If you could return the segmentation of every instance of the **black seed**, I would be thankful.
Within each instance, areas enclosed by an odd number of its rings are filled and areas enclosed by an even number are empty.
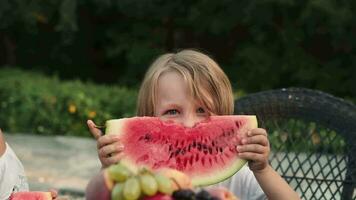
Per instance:
[[[220,152],[223,152],[223,150],[221,146],[219,149]]]
[[[172,151],[173,148],[171,144],[169,147],[169,151]]]
[[[215,148],[217,153],[219,152],[219,147],[217,147]]]
[[[194,156],[191,156],[189,161],[190,165],[193,165],[193,162]]]
[[[202,147],[201,143],[199,143],[197,144],[197,148],[200,152],[202,148]]]
[[[212,149],[213,148],[209,147],[209,153],[212,154]]]
[[[196,146],[196,141],[194,141],[193,144],[193,148],[197,147]]]
[[[170,160],[174,155],[174,153],[171,153],[169,157]]]
[[[175,153],[175,157],[176,156],[182,151],[180,150],[182,149],[178,148]]]
[[[189,145],[188,147],[188,151],[189,153],[191,149],[191,145]]]
[[[213,140],[212,142],[212,146],[215,146],[215,142]]]
[[[199,159],[199,155],[197,153],[196,156],[195,160],[197,163]]]

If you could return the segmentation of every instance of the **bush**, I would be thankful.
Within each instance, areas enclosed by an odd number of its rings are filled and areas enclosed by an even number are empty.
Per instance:
[[[0,127],[9,132],[28,132],[40,134],[54,134],[65,135],[90,136],[86,124],[86,119],[92,119],[98,124],[104,124],[105,120],[113,118],[117,118],[134,115],[136,103],[137,90],[120,87],[97,85],[90,83],[84,83],[80,81],[62,81],[55,77],[47,77],[39,73],[23,71],[16,69],[0,69]]]

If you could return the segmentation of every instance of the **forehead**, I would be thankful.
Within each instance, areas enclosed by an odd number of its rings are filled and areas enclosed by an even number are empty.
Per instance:
[[[194,102],[194,104],[206,107],[210,112],[215,113],[212,105],[213,100],[211,94],[207,89],[205,84],[200,82],[195,83],[189,75],[182,75],[182,73],[174,70],[164,72],[160,75],[157,81],[157,87],[156,87],[154,104],[157,106],[161,106],[173,104],[178,104],[182,105],[188,102]]]
[[[162,101],[166,102],[177,101],[182,101],[185,99],[191,99],[191,97],[188,85],[183,76],[179,73],[175,71],[167,71],[160,75],[160,77],[158,78],[156,94],[158,103],[163,103]]]

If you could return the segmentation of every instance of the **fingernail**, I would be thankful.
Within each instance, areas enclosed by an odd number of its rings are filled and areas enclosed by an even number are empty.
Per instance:
[[[236,146],[236,150],[239,151],[241,150],[241,146]]]
[[[249,136],[251,136],[251,131],[248,131],[247,134]]]

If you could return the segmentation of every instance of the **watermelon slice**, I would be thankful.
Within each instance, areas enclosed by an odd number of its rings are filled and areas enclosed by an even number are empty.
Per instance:
[[[133,170],[137,170],[141,167],[145,166],[154,170],[165,167],[173,168],[183,172],[191,177],[193,186],[200,186],[214,184],[228,178],[238,171],[246,162],[237,156],[236,146],[249,130],[257,127],[257,121],[255,116],[241,115],[232,115],[230,116],[211,116],[206,120],[197,124],[192,128],[188,128],[170,121],[162,121],[158,118],[154,117],[138,117],[108,120],[106,123],[106,134],[119,134],[124,145],[123,156],[121,162],[128,166]]]
[[[25,191],[27,192],[18,192],[11,194],[9,200],[52,200],[52,196],[50,192],[31,191],[30,191]]]

